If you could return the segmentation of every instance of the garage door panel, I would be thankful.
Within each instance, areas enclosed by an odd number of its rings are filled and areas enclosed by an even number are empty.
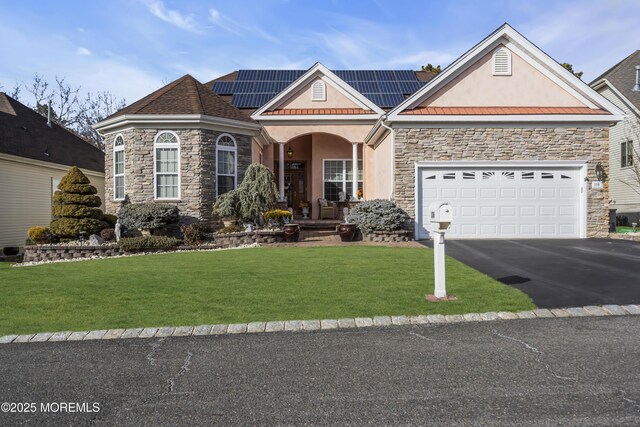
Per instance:
[[[427,217],[428,207],[432,201],[440,200],[449,202],[453,209],[454,222],[448,232],[449,237],[472,238],[480,237],[491,238],[580,237],[582,221],[580,215],[584,212],[580,207],[584,197],[580,191],[581,180],[579,167],[552,169],[543,167],[517,168],[504,166],[480,168],[465,167],[441,170],[434,167],[420,172],[422,189],[418,192],[422,198],[418,204],[422,209],[418,230],[428,230],[430,226]],[[429,237],[426,232],[424,236],[419,233],[420,237]]]

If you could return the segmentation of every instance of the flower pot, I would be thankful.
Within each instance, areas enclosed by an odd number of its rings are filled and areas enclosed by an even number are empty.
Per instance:
[[[225,228],[236,224],[236,219],[234,218],[223,218],[222,221],[223,223]]]
[[[304,207],[301,209],[303,216],[304,219],[308,219],[309,212],[309,208]]]
[[[341,241],[345,242],[349,242],[353,240],[356,230],[356,225],[354,224],[347,223],[343,223],[338,226],[338,234],[340,235]]]
[[[19,247],[4,247],[3,250],[4,255],[9,256],[13,256],[18,255],[19,251]]]
[[[283,232],[284,236],[283,237],[285,242],[296,242],[299,240],[300,228],[298,224],[285,224],[283,227]]]

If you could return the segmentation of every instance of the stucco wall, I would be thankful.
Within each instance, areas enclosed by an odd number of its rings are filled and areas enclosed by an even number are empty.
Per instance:
[[[216,194],[216,140],[223,132],[204,129],[174,130],[180,141],[180,200],[154,200],[153,149],[154,137],[162,130],[154,129],[129,129],[121,133],[125,142],[125,195],[129,202],[135,203],[152,202],[176,204],[180,210],[182,223],[197,219],[209,221],[212,217],[212,207]],[[116,214],[123,202],[113,200],[113,143],[116,133],[106,136],[105,179],[107,183],[105,194],[107,212]],[[236,140],[238,152],[238,185],[242,180],[246,169],[252,160],[251,147],[251,136],[231,134]]]
[[[330,83],[325,79],[324,79],[326,90],[326,101],[312,101],[312,84],[319,79],[314,80],[308,85],[302,88],[279,106],[277,108],[286,109],[291,109],[293,108],[302,109],[334,108],[360,108],[360,106],[348,98],[339,91]]]
[[[492,66],[492,51],[479,60],[424,102],[421,106],[437,106],[441,107],[458,106],[549,106],[558,107],[585,106],[583,104],[516,54],[512,52],[512,75],[508,76],[502,75],[494,76]]]
[[[392,185],[393,156],[392,145],[393,137],[391,133],[375,148],[371,150],[370,155],[364,168],[368,173],[366,177],[367,180],[371,179],[371,183],[365,181],[365,187],[367,191],[365,195],[365,199],[389,199],[393,190]]]
[[[27,237],[27,230],[33,226],[48,226],[51,220],[52,193],[57,189],[51,187],[55,179],[57,183],[68,171],[71,166],[51,164],[13,156],[3,156],[0,161],[0,248],[8,246],[23,246]],[[82,170],[97,189],[104,206],[105,188],[104,174],[98,172]]]
[[[442,160],[588,160],[588,178],[592,181],[596,180],[595,167],[599,162],[608,169],[608,128],[594,127],[566,128],[471,128],[397,129],[395,139],[395,202],[415,220],[414,204],[415,200],[415,162],[427,160],[433,161]],[[587,237],[606,237],[608,233],[608,182],[604,182],[604,190],[594,190],[587,186]]]

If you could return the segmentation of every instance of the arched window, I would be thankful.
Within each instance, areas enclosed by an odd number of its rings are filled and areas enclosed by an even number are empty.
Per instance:
[[[323,80],[317,80],[313,83],[312,88],[312,101],[326,101],[326,86]]]
[[[124,140],[122,135],[117,135],[114,140],[113,151],[113,156],[114,196],[114,200],[123,200],[125,197],[125,149]]]
[[[168,131],[162,131],[155,136],[154,143],[154,177],[155,199],[180,199],[180,149],[179,138],[174,132]]]
[[[494,52],[493,57],[493,75],[512,75],[511,58],[511,54],[509,50],[504,47],[500,47]]]
[[[216,141],[216,152],[217,166],[216,170],[217,184],[217,197],[227,192],[236,188],[237,184],[237,148],[235,139],[230,134],[221,134]]]

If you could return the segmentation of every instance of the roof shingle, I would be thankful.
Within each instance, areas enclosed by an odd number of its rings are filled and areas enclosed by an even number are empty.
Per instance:
[[[124,115],[157,115],[198,114],[229,119],[253,123],[252,119],[223,99],[191,76],[187,74],[113,114],[105,120]]]
[[[602,79],[606,79],[625,97],[637,108],[640,109],[640,92],[634,92],[632,89],[635,83],[635,78],[636,74],[635,67],[640,65],[640,50],[637,50],[615,65],[593,81],[591,85]]]
[[[100,150],[68,130],[54,123],[49,128],[46,118],[0,91],[0,153],[47,162],[76,167],[104,173],[104,153]]]

